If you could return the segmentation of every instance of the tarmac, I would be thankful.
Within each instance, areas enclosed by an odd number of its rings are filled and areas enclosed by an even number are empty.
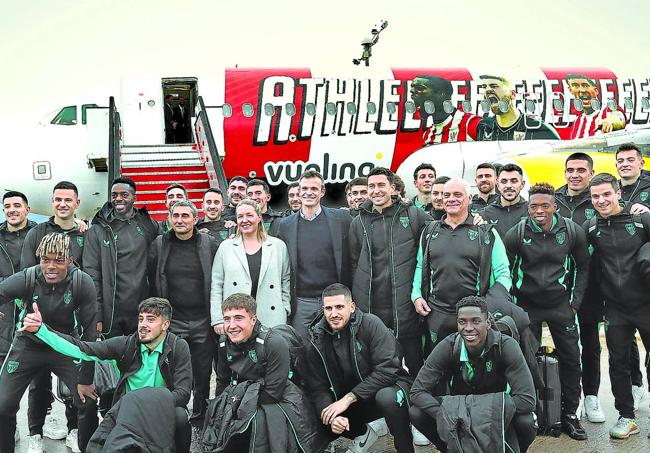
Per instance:
[[[606,422],[597,424],[586,421],[586,417],[582,417],[582,423],[588,434],[589,438],[585,441],[576,441],[563,434],[558,438],[543,436],[538,436],[528,451],[532,453],[555,453],[560,452],[583,453],[619,453],[650,452],[649,426],[650,408],[650,399],[647,394],[635,416],[640,428],[641,433],[624,440],[615,440],[610,438],[608,432],[618,418],[618,414],[614,406],[614,401],[612,396],[608,371],[608,356],[604,336],[601,332],[601,380],[600,393],[601,403],[606,416]],[[16,453],[27,453],[27,395],[21,400],[21,409],[18,415],[18,425],[22,439],[16,446]],[[388,435],[379,439],[369,451],[375,453],[394,452],[392,438]],[[64,453],[72,451],[65,447],[65,441],[55,441],[45,438],[44,443],[44,451],[48,453]],[[63,404],[55,402],[53,408],[53,415],[65,423]],[[339,440],[334,445],[336,453],[344,453],[349,441]],[[191,452],[201,452],[197,442],[198,432],[194,430]],[[431,453],[437,451],[434,447],[416,447],[416,453]],[[638,341],[641,354],[645,353],[642,343]],[[545,334],[543,342],[548,344],[551,340]]]

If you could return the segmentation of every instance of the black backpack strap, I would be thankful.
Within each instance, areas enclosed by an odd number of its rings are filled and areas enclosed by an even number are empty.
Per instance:
[[[266,368],[267,359],[266,348],[265,344],[271,332],[271,329],[261,325],[259,333],[256,339],[256,350],[259,362],[263,368]]]
[[[25,294],[23,301],[23,308],[27,308],[28,304],[32,303],[33,294],[35,289],[36,281],[36,268],[37,267],[33,266],[26,269],[25,273],[26,277]]]
[[[407,205],[407,214],[409,221],[409,226],[411,230],[412,236],[417,244],[420,238],[417,228],[417,217],[418,219],[417,212],[413,209],[420,209],[413,205]]]
[[[575,244],[576,232],[576,226],[575,222],[574,222],[569,219],[565,219],[565,223],[567,228],[567,240],[571,247]]]
[[[491,269],[491,253],[487,253],[492,250],[495,238],[492,232],[493,226],[492,224],[484,224],[477,227],[480,252],[479,262],[480,282],[480,295],[484,296],[489,288]]]
[[[596,233],[597,227],[597,218],[598,217],[594,216],[593,217],[589,219],[587,235],[589,242],[594,238]]]
[[[525,233],[525,227],[527,220],[527,218],[522,218],[518,223],[516,228],[517,238],[517,244],[521,244],[523,241]]]

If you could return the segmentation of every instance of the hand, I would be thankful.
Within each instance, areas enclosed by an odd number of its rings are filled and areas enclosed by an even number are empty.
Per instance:
[[[96,323],[96,329],[98,339],[102,334],[103,332],[103,322],[100,321]]]
[[[84,233],[88,230],[88,226],[86,222],[80,219],[75,218],[74,221],[80,233]]]
[[[488,223],[483,219],[481,215],[477,213],[471,214],[473,217],[473,225],[480,225]]]
[[[96,392],[94,384],[84,385],[78,383],[77,388],[78,394],[82,403],[85,403],[85,397],[89,397],[93,400],[97,400],[98,396]]]
[[[225,229],[229,229],[237,226],[236,222],[232,220],[228,220],[224,222],[224,227]]]
[[[213,326],[214,330],[217,335],[223,335],[224,333],[224,325],[225,324],[221,323]]]
[[[198,230],[200,233],[209,234],[209,230],[206,228],[202,228]]]
[[[604,133],[608,133],[612,131],[613,131],[613,123],[610,119],[609,116],[600,122],[601,130]]]
[[[634,215],[639,215],[648,212],[650,212],[650,208],[644,205],[639,203],[636,203],[632,205],[630,209],[630,213]]]
[[[321,415],[321,419],[324,425],[328,425],[332,423],[332,421],[342,413],[346,411],[350,405],[354,402],[352,398],[351,399],[348,394],[339,400],[331,404],[322,410]]]
[[[429,307],[427,302],[421,297],[418,297],[414,302],[415,308],[417,313],[423,316],[428,316],[431,311],[431,308]]]
[[[348,418],[340,416],[338,416],[332,421],[331,425],[331,429],[333,433],[337,434],[341,434],[345,431],[349,431],[349,422]]]
[[[34,312],[26,315],[23,320],[23,326],[17,332],[21,332],[25,331],[31,333],[35,333],[39,330],[42,323],[42,317],[38,309],[37,303],[32,303]]]

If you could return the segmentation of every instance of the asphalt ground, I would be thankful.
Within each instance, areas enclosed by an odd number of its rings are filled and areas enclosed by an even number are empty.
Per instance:
[[[650,399],[647,395],[636,414],[641,433],[626,440],[615,440],[610,438],[608,433],[609,429],[617,420],[618,414],[614,407],[614,402],[611,390],[607,362],[608,356],[604,336],[601,332],[601,345],[603,352],[601,356],[601,382],[600,393],[601,403],[607,419],[605,423],[596,424],[586,421],[586,417],[582,417],[582,423],[588,434],[589,438],[585,441],[576,441],[563,434],[558,438],[543,436],[538,436],[528,451],[532,453],[555,453],[560,452],[583,453],[615,453],[650,452],[649,426],[650,408]],[[21,409],[18,415],[18,425],[22,439],[16,446],[16,453],[27,453],[27,398],[25,394],[21,403]],[[370,451],[375,453],[394,452],[390,434],[379,439]],[[55,441],[45,438],[44,443],[44,450],[49,453],[64,453],[71,451],[65,447],[65,441]],[[65,423],[63,404],[55,402],[53,408],[53,415]],[[334,445],[336,453],[344,453],[349,441],[339,440]],[[198,432],[194,431],[191,452],[200,452],[197,441]],[[417,453],[429,453],[437,451],[432,446],[415,448]],[[550,344],[550,338],[546,333],[543,340],[545,344]],[[644,358],[645,350],[639,340],[639,347]]]

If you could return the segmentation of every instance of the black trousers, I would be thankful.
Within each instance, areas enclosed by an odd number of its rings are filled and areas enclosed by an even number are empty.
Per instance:
[[[13,453],[15,448],[14,439],[16,424],[16,417],[19,407],[19,402],[32,379],[41,372],[55,373],[70,389],[76,389],[79,369],[72,359],[62,355],[52,350],[46,345],[38,344],[31,338],[24,335],[17,335],[0,372],[0,437],[0,453]],[[73,392],[74,403],[78,410],[79,438],[89,438],[98,425],[92,421],[92,417],[87,417],[88,407],[92,404],[89,399],[83,405],[76,392]]]
[[[547,322],[558,356],[562,398],[562,415],[575,413],[579,404],[581,392],[581,371],[578,327],[574,315],[567,302],[566,306],[562,306],[551,309],[543,309],[535,308],[522,304],[528,313],[530,321],[530,328],[538,343],[541,342],[542,322]]]
[[[506,442],[510,445],[518,444],[520,452],[525,453],[530,445],[536,437],[537,430],[537,426],[532,413],[527,414],[516,414],[512,420],[510,426],[506,427]],[[412,406],[409,411],[410,420],[414,427],[417,429],[442,452],[447,452],[447,447],[438,434],[436,419],[423,411],[417,407]]]
[[[209,394],[210,379],[212,371],[212,362],[215,350],[214,333],[209,321],[207,314],[204,319],[190,320],[181,320],[173,319],[171,323],[170,330],[181,338],[185,339],[189,346],[192,364],[193,380],[193,415],[204,414],[207,407],[207,401]]]
[[[414,380],[423,364],[423,344],[421,335],[414,337],[400,337],[398,340],[404,360],[410,376],[411,376]]]
[[[610,380],[612,384],[612,391],[615,401],[615,406],[621,416],[628,418],[634,418],[634,404],[631,389],[632,382],[630,366],[631,354],[632,349],[630,343],[635,340],[635,331],[638,330],[646,350],[650,350],[650,324],[642,319],[639,319],[637,323],[630,320],[626,322],[619,321],[610,323],[605,329],[607,346],[609,353],[609,366]],[[648,364],[646,360],[646,369],[648,372]]]
[[[35,377],[31,382],[29,386],[28,401],[28,423],[30,435],[43,434],[43,426],[48,412],[54,399],[52,392],[52,382],[51,373],[47,372],[42,372]],[[78,427],[78,422],[77,411],[72,401],[64,400],[68,432]],[[76,392],[76,388],[71,390]]]
[[[354,403],[341,415],[349,419],[350,431],[345,431],[341,436],[352,439],[365,433],[367,423],[384,417],[389,430],[394,439],[394,447],[397,453],[414,453],[412,433],[410,428],[408,394],[410,390],[408,385],[402,383],[379,390],[373,399]],[[333,433],[330,426],[324,426],[323,428],[329,438],[333,440],[340,436]]]
[[[427,344],[428,342],[427,352],[430,353],[438,343],[451,334],[458,332],[457,317],[455,313],[446,313],[433,308],[426,318],[428,334]]]

